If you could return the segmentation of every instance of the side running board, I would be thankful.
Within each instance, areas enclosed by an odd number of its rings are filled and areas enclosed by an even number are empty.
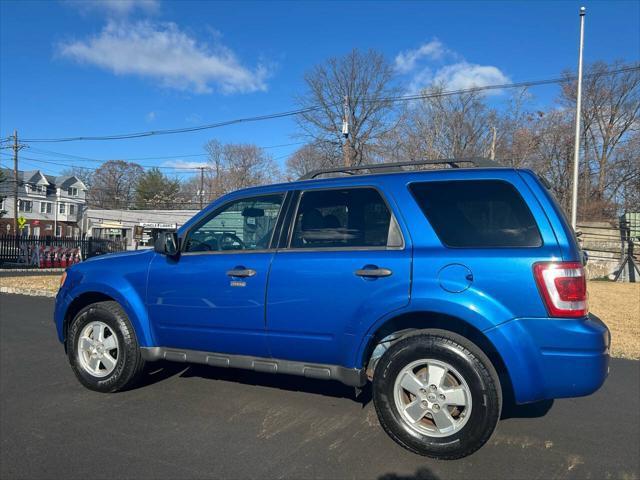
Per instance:
[[[365,385],[367,381],[364,369],[347,368],[337,365],[318,364],[268,358],[225,354],[210,352],[162,347],[141,347],[142,358],[146,361],[152,361],[165,360],[174,362],[203,364],[215,367],[244,369],[267,373],[276,373],[300,376],[317,379],[336,380],[348,386],[361,387]]]

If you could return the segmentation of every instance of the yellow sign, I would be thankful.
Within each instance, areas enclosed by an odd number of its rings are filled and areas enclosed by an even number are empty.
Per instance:
[[[20,229],[23,229],[26,224],[27,220],[22,216],[20,216],[17,221],[19,230]]]

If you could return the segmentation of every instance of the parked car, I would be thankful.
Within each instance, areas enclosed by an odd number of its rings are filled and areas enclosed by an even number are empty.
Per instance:
[[[401,165],[364,167],[320,172],[300,181],[240,190],[216,200],[177,231],[162,234],[153,250],[104,255],[68,268],[56,299],[55,322],[73,370],[84,387],[101,392],[113,392],[133,386],[147,363],[161,359],[338,381],[359,388],[372,381],[373,402],[382,427],[399,445],[419,454],[450,460],[471,454],[489,439],[500,417],[504,400],[521,404],[556,398],[589,395],[602,385],[608,373],[610,334],[604,323],[588,314],[586,284],[581,254],[572,231],[548,189],[532,171],[508,168],[446,168],[404,172]],[[333,178],[314,178],[321,175],[338,174]]]

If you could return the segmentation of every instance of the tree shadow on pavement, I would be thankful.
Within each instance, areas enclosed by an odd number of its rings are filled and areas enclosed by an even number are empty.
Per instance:
[[[179,374],[186,370],[190,366],[183,363],[170,362],[166,361],[158,361],[149,363],[146,365],[143,373],[140,379],[134,387],[134,389],[141,388],[160,382]]]
[[[528,404],[520,405],[515,404],[515,402],[505,403],[502,410],[501,419],[502,420],[513,418],[537,418],[545,416],[549,412],[553,405],[554,401],[552,400],[546,400]]]
[[[247,370],[228,368],[221,368],[195,364],[191,364],[181,373],[180,377],[199,377],[205,379],[227,381],[251,385],[256,385],[290,391],[296,391],[322,395],[337,398],[347,398],[364,404],[368,403],[370,396],[366,394],[366,388],[358,394],[354,388],[332,380],[317,380],[293,375],[264,373]]]
[[[420,467],[414,475],[401,475],[390,473],[378,477],[378,480],[439,480],[439,477],[434,474],[431,470],[425,467]]]
[[[372,400],[372,386],[370,382],[360,389],[344,385],[336,381],[319,380],[284,374],[271,374],[239,369],[228,369],[202,365],[160,361],[148,364],[145,373],[135,388],[139,388],[163,381],[176,375],[186,378],[195,377],[206,379],[234,382],[251,385],[256,385],[290,391],[296,391],[338,398],[344,398],[352,400],[361,404],[364,409]],[[539,402],[523,405],[516,405],[511,395],[505,395],[501,420],[513,418],[535,418],[545,416],[553,405],[553,400]]]

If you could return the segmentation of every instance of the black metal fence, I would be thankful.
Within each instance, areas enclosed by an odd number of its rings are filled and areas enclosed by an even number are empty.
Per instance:
[[[107,253],[118,252],[126,250],[126,242],[122,240],[117,240],[86,238],[59,237],[0,235],[0,268],[63,268],[91,257]]]

